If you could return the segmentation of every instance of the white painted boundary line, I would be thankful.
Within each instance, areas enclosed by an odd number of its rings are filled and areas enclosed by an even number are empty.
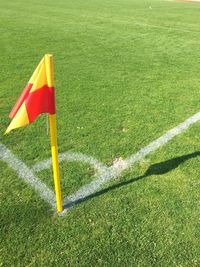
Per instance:
[[[55,207],[55,194],[43,183],[35,176],[29,167],[24,163],[15,157],[12,152],[8,149],[2,144],[0,142],[0,160],[8,164],[8,166],[12,168],[18,175],[22,180],[23,180],[37,192],[39,193],[40,197],[50,204],[54,209]]]
[[[170,130],[165,134],[148,145],[135,154],[134,154],[126,159],[121,161],[114,164],[110,167],[107,167],[100,162],[93,158],[83,154],[66,152],[59,155],[59,161],[79,161],[87,163],[93,165],[96,170],[97,170],[98,174],[95,180],[79,189],[77,192],[63,199],[65,208],[61,215],[63,215],[71,208],[76,204],[82,201],[97,191],[107,182],[120,176],[122,172],[131,167],[136,163],[149,154],[154,152],[160,147],[168,142],[176,136],[180,134],[187,129],[193,124],[200,120],[200,112],[197,113],[174,128]],[[38,172],[48,168],[51,166],[51,159],[46,160],[34,165],[31,169],[24,163],[15,157],[12,152],[0,143],[0,160],[8,164],[18,175],[22,179],[36,191],[38,192],[41,197],[46,201],[55,209],[55,194],[43,183],[37,177],[33,172]]]
[[[93,181],[88,185],[84,186],[75,193],[71,195],[64,199],[65,210],[61,213],[63,214],[65,213],[76,204],[95,192],[102,187],[102,185],[111,180],[117,178],[121,175],[123,171],[129,168],[139,161],[147,155],[153,152],[163,145],[168,142],[176,136],[180,134],[187,129],[193,124],[200,120],[200,111],[176,127],[170,130],[165,134],[148,145],[135,154],[124,160],[120,164],[116,164],[110,167],[101,175],[97,179]]]

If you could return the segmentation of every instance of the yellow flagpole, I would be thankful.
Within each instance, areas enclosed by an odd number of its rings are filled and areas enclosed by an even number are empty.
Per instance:
[[[51,115],[50,113],[49,115],[50,129],[51,142],[52,162],[53,168],[54,182],[56,197],[56,202],[57,210],[58,212],[62,212],[63,208],[62,203],[62,199],[60,185],[60,176],[59,171],[58,154],[57,138],[56,127],[56,114]],[[47,83],[49,87],[54,87],[54,82],[53,63],[53,59],[52,55],[45,55],[45,62],[47,79]]]

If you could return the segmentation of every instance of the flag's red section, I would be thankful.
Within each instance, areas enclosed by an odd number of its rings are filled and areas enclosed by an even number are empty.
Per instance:
[[[16,103],[9,115],[10,118],[14,118],[14,117],[18,111],[24,101],[27,97],[33,85],[32,83],[28,83],[24,89],[22,93]]]
[[[29,120],[30,123],[34,121],[38,115],[42,113],[46,113],[55,114],[55,98],[54,94],[55,90],[52,86],[52,88],[50,88],[46,85],[41,88],[28,94],[27,98],[25,99],[25,103]]]

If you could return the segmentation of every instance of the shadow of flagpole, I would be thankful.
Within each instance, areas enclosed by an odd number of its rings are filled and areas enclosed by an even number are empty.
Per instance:
[[[181,156],[165,161],[151,165],[143,175],[136,177],[126,181],[120,182],[122,183],[115,184],[106,188],[96,192],[86,197],[70,203],[66,204],[64,208],[70,208],[70,207],[88,200],[102,195],[108,192],[122,187],[133,183],[153,175],[162,175],[171,171],[175,169],[180,165],[190,159],[200,156],[200,151],[198,151],[185,155]]]

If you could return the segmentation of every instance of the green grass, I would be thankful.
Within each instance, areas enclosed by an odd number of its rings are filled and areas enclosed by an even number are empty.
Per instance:
[[[22,0],[10,1],[0,0],[0,32],[1,36],[0,53],[0,114],[1,136],[0,141],[29,166],[50,157],[49,137],[46,133],[45,116],[40,116],[31,126],[17,130],[6,136],[2,136],[9,123],[8,114],[42,56],[46,53],[54,54],[57,106],[57,116],[59,151],[80,152],[92,156],[109,165],[118,157],[126,158],[190,116],[199,111],[200,87],[200,26],[200,4],[155,0],[60,0],[28,1]],[[48,205],[5,164],[0,161],[1,178],[0,189],[1,212],[0,255],[0,266],[167,266],[200,266],[200,245],[199,172],[200,158],[198,153],[186,156],[200,151],[199,138],[199,122],[188,130],[129,170],[119,179],[106,185],[97,195],[75,207],[63,218],[57,217]],[[62,163],[61,167],[63,191],[64,195],[75,191],[94,178],[94,170],[85,163]],[[53,188],[51,171],[43,171],[40,175],[41,180]]]

